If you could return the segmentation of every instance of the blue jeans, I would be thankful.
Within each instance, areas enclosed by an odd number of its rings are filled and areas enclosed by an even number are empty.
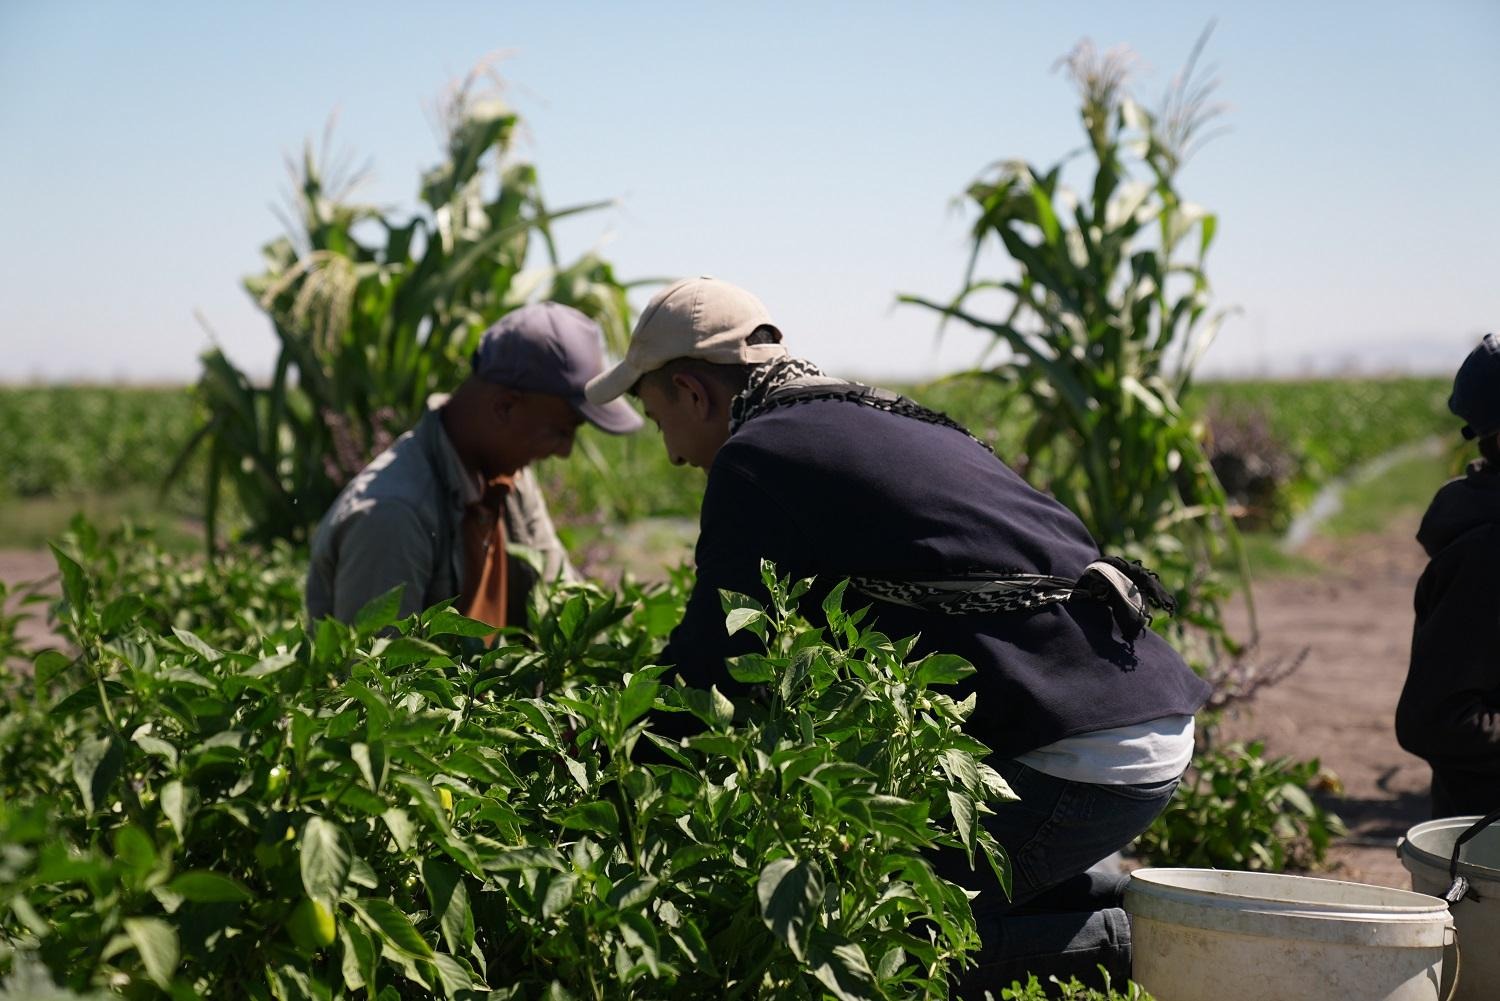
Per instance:
[[[1065,982],[1071,976],[1102,987],[1097,968],[1102,965],[1118,985],[1130,975],[1130,929],[1120,904],[1128,877],[1090,869],[1097,863],[1132,843],[1169,804],[1179,779],[1143,785],[1096,785],[1053,778],[1012,760],[996,766],[1020,799],[994,805],[995,815],[983,818],[986,827],[1010,855],[1014,893],[1009,900],[999,888],[984,890],[972,905],[983,944],[975,965],[957,979],[956,996],[980,1001],[988,990],[998,998],[1001,989],[1033,972],[1043,981],[1054,974]]]

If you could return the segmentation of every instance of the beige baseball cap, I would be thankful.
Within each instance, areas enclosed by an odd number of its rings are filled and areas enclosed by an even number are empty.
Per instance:
[[[780,333],[763,303],[756,296],[730,283],[707,276],[681,280],[656,293],[640,316],[623,362],[588,381],[584,395],[590,403],[604,404],[630,391],[641,377],[678,358],[693,358],[716,364],[754,364],[787,356],[787,350],[779,343]],[[777,343],[746,344],[752,332],[764,326],[776,331]]]

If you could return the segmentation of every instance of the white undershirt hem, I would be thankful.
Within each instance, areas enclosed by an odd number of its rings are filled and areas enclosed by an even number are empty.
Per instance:
[[[1015,760],[1045,774],[1068,781],[1105,785],[1135,785],[1159,783],[1180,776],[1191,760],[1194,741],[1194,720],[1191,714],[1165,717],[1133,725],[1074,735],[1017,756]]]

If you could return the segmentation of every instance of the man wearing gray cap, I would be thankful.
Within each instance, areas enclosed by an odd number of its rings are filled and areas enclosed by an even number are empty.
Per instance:
[[[828,377],[784,349],[781,333],[757,297],[726,282],[700,277],[666,287],[643,311],[622,364],[588,383],[587,396],[599,404],[633,392],[660,429],[671,460],[707,470],[693,593],[662,657],[690,687],[717,689],[754,712],[749,693],[726,670],[725,658],[754,649],[751,631],[728,635],[719,589],[765,597],[758,566],[764,557],[795,579],[816,578],[801,610],[821,625],[820,603],[837,581],[850,579],[850,604],[869,605],[883,634],[918,638],[914,656],[936,651],[961,655],[978,669],[951,693],[978,703],[965,728],[994,752],[989,762],[1021,798],[993,804],[981,822],[1012,855],[1012,894],[955,850],[934,855],[936,872],[979,895],[973,906],[985,947],[958,987],[959,997],[978,998],[1032,972],[1092,979],[1101,963],[1117,977],[1129,973],[1129,926],[1118,902],[1125,880],[1090,868],[1134,840],[1168,804],[1193,751],[1193,719],[1209,689],[1150,626],[1150,606],[1172,606],[1158,580],[1137,564],[1101,554],[1076,515],[1032,487],[955,422],[894,393]],[[676,715],[653,723],[659,734],[675,730]]]
[[[597,324],[573,308],[548,301],[514,310],[485,331],[471,361],[471,375],[449,396],[433,396],[421,421],[378,456],[346,486],[315,531],[306,591],[308,611],[313,621],[328,615],[350,622],[366,603],[402,584],[401,616],[451,598],[461,612],[499,627],[524,620],[525,597],[538,578],[532,565],[508,552],[509,544],[531,550],[547,579],[574,580],[577,576],[557,536],[529,463],[546,457],[569,455],[577,427],[585,420],[611,435],[633,432],[642,425],[639,416],[623,400],[597,405],[586,400],[583,387],[604,368],[602,334]]]

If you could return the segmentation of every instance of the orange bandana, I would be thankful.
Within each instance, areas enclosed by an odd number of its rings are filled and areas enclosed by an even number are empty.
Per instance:
[[[457,605],[458,610],[468,617],[494,625],[497,629],[506,625],[508,563],[503,512],[504,502],[513,485],[512,477],[498,477],[487,484],[480,500],[466,507],[462,523],[464,554],[464,584]]]

